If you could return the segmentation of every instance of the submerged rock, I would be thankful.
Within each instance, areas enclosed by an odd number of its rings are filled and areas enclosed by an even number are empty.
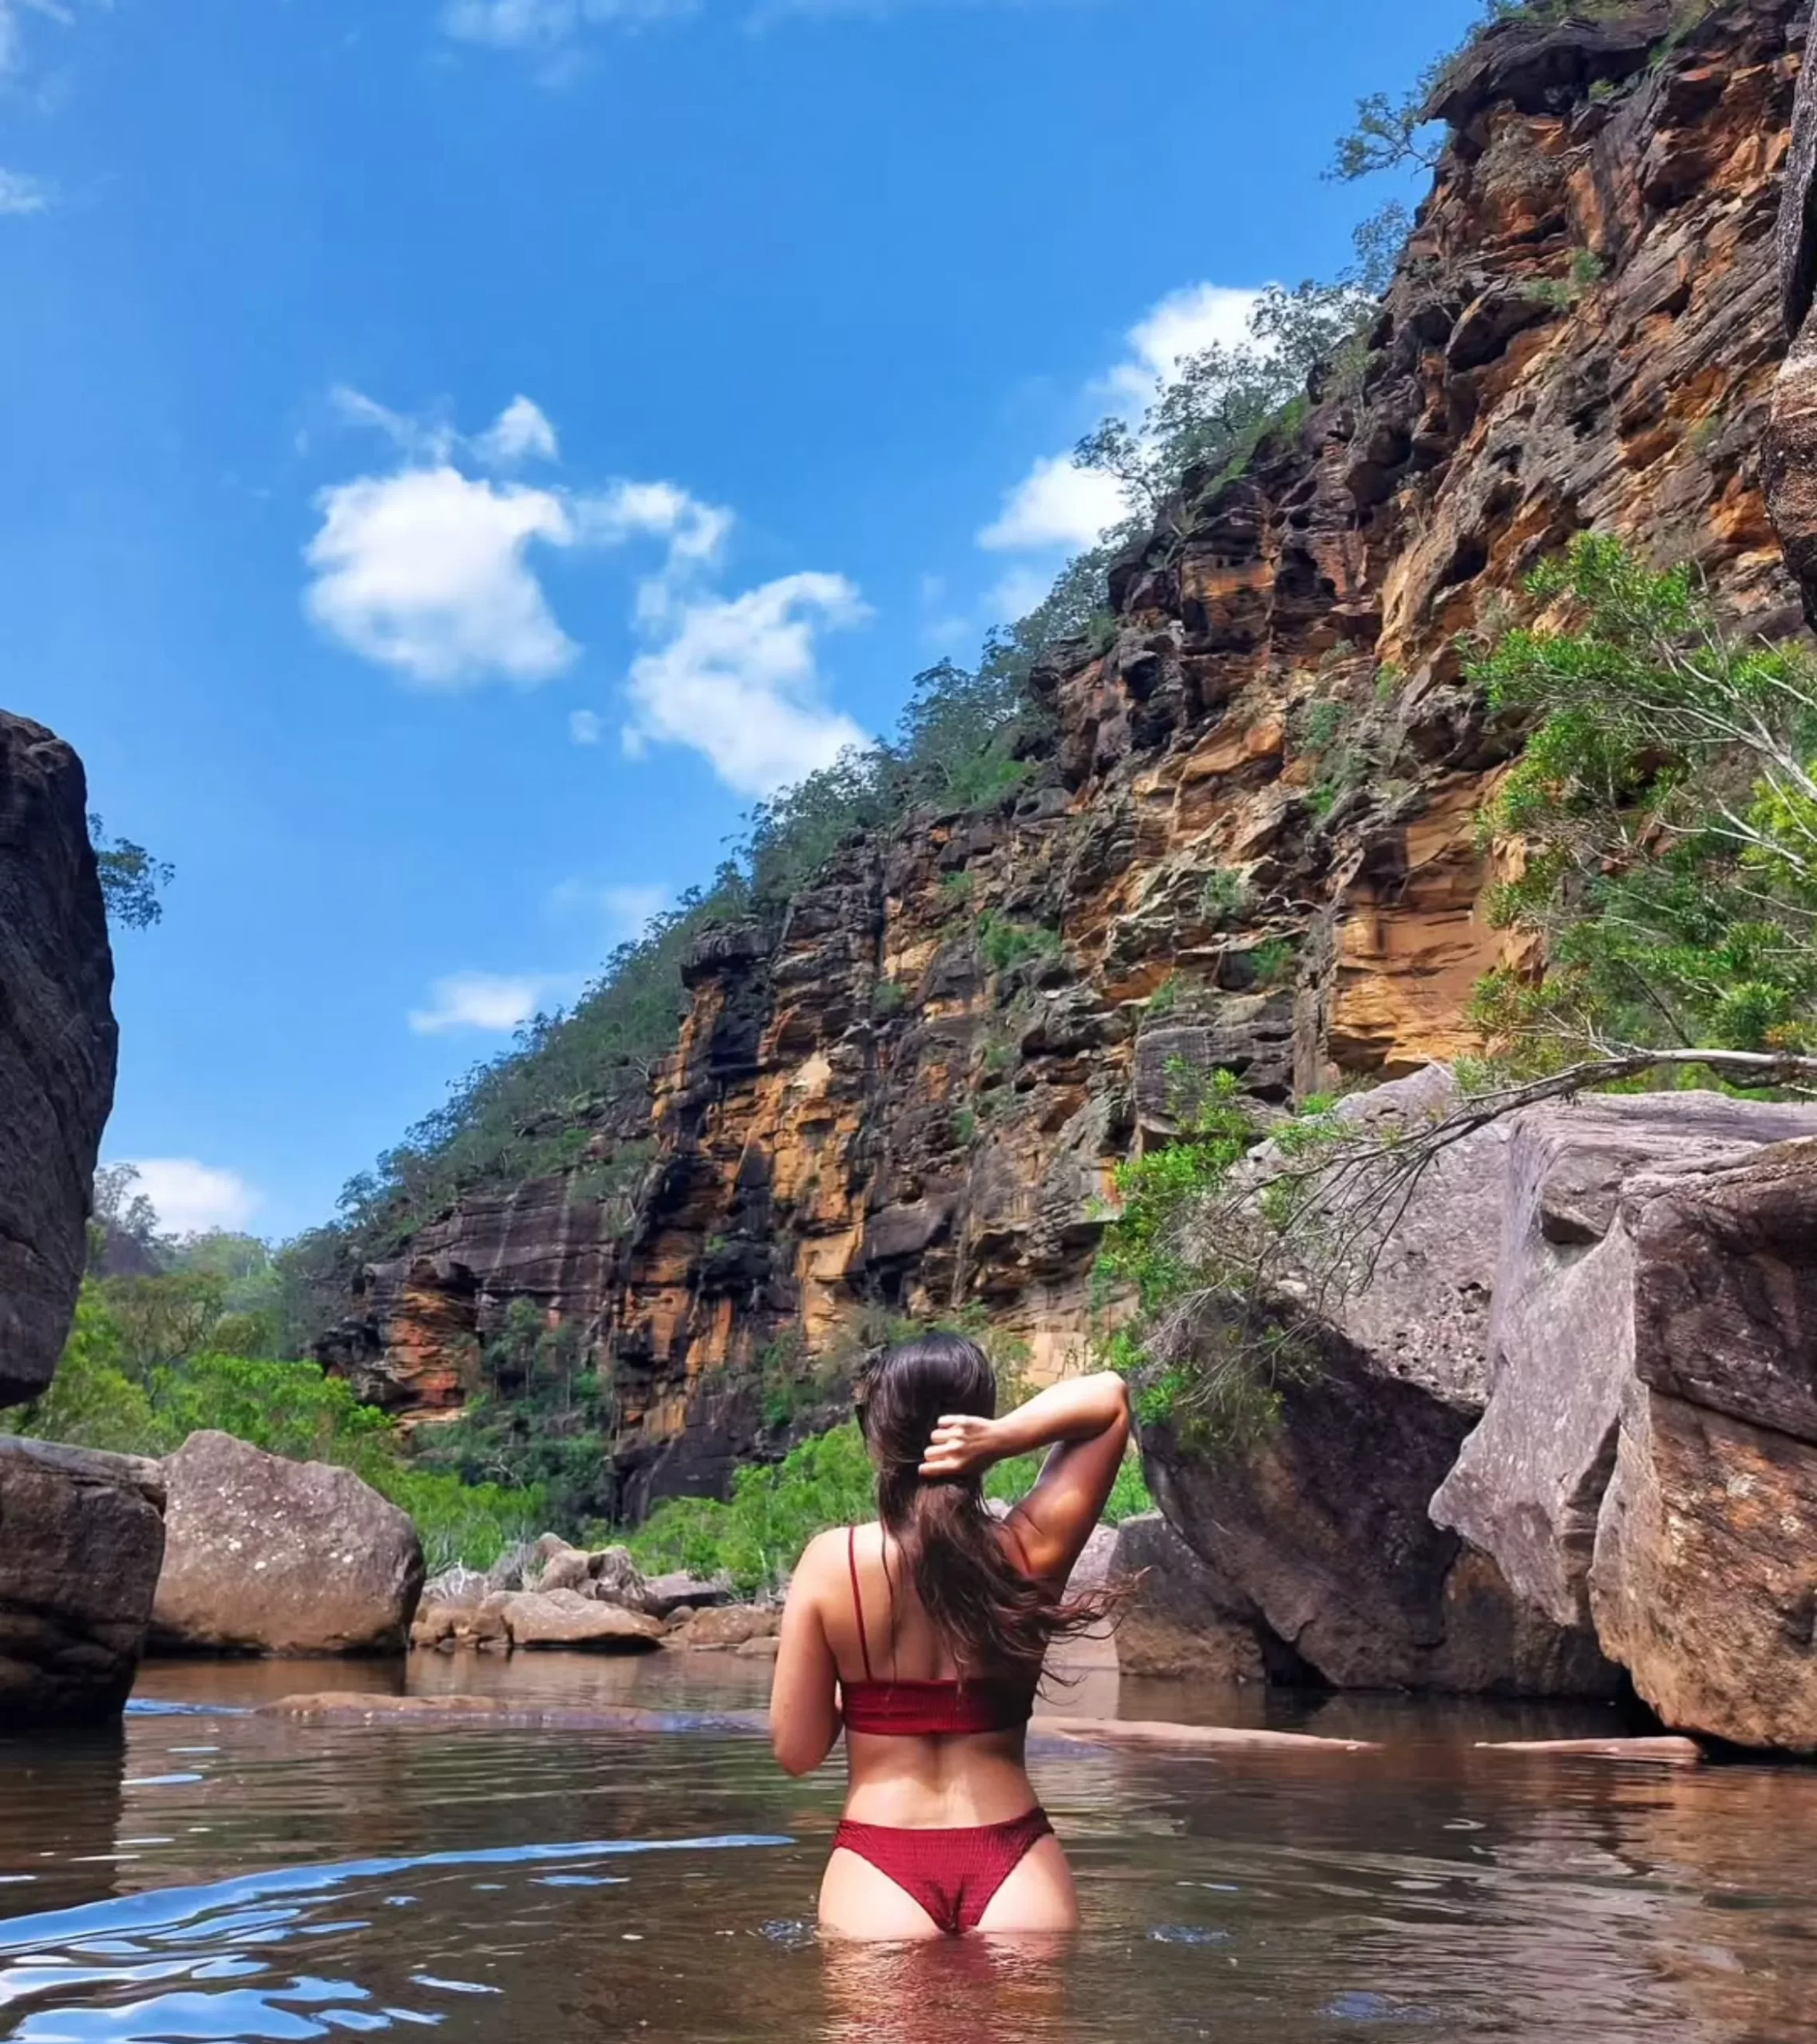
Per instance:
[[[22,1723],[71,1724],[117,1715],[130,1690],[144,1642],[164,1546],[164,1487],[156,1463],[0,1436],[0,1729]]]
[[[197,1432],[161,1465],[168,1490],[168,1542],[152,1616],[152,1647],[160,1651],[325,1655],[394,1652],[403,1649],[425,1577],[421,1547],[410,1517],[345,1468],[270,1456],[222,1432]]]

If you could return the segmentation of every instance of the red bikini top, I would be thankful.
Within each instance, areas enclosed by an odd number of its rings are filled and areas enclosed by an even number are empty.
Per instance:
[[[863,1682],[841,1682],[844,1722],[847,1731],[885,1737],[955,1737],[1016,1729],[1028,1722],[1033,1712],[1034,1686],[1015,1682],[964,1682],[956,1680],[878,1680],[874,1678],[868,1646],[856,1559],[856,1527],[849,1529],[847,1558],[865,1672]]]

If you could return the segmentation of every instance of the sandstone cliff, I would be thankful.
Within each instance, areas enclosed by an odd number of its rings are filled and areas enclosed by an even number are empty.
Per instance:
[[[1526,569],[1578,531],[1598,527],[1702,566],[1732,610],[1767,628],[1796,620],[1798,598],[1767,516],[1759,453],[1784,343],[1774,241],[1807,10],[1795,0],[1727,0],[1682,36],[1667,0],[1642,0],[1616,22],[1490,30],[1448,76],[1437,105],[1451,134],[1358,375],[1315,390],[1309,414],[1221,488],[1199,479],[1112,578],[1114,632],[1061,650],[1035,675],[1052,724],[1019,788],[988,813],[920,814],[894,835],[850,842],[783,914],[713,933],[688,961],[691,1007],[678,1049],[577,1170],[420,1218],[408,1255],[366,1272],[354,1315],[323,1352],[370,1392],[416,1416],[453,1410],[471,1386],[477,1342],[524,1298],[611,1360],[621,1507],[721,1484],[733,1460],[766,1445],[765,1380],[848,1351],[865,1310],[945,1311],[976,1301],[1051,1374],[1083,1351],[1105,1176],[1146,1130],[1165,1131],[1172,1061],[1229,1066],[1269,1100],[1344,1075],[1391,1077],[1463,1046],[1462,1004],[1502,944],[1475,911],[1487,874],[1473,818],[1508,745],[1462,681],[1455,635],[1491,620]]]

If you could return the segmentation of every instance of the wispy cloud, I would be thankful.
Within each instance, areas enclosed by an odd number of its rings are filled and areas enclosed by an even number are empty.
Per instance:
[[[48,211],[55,197],[54,187],[46,180],[0,166],[0,216],[27,216]]]
[[[587,29],[604,26],[633,26],[695,13],[697,0],[449,0],[441,14],[441,25],[447,34],[458,40],[499,49],[545,53],[570,41]]]
[[[144,1195],[156,1210],[161,1230],[181,1235],[218,1229],[236,1231],[246,1228],[262,1203],[262,1195],[239,1175],[230,1170],[210,1167],[193,1158],[145,1158],[113,1161],[129,1163],[137,1175],[133,1192]]]
[[[569,988],[569,981],[559,976],[466,972],[444,976],[433,982],[429,1005],[409,1012],[409,1027],[416,1034],[431,1035],[462,1032],[504,1034],[515,1030]]]
[[[604,734],[604,722],[597,711],[581,707],[571,711],[568,721],[571,739],[577,745],[592,746],[600,743]]]
[[[674,889],[667,881],[596,883],[570,877],[550,891],[550,910],[564,917],[581,917],[601,926],[608,938],[615,941],[635,937],[674,899]]]
[[[1002,572],[984,598],[980,626],[1005,623],[1026,614],[1043,599],[1064,558],[1096,543],[1133,508],[1122,486],[1107,473],[1079,467],[1069,451],[1043,455],[1004,494],[996,517],[977,533],[977,545],[989,553],[1022,557]],[[1215,344],[1236,347],[1250,340],[1249,323],[1263,294],[1258,290],[1200,283],[1175,291],[1159,300],[1127,331],[1121,358],[1079,392],[1079,415],[1110,411],[1134,422],[1183,361]]]

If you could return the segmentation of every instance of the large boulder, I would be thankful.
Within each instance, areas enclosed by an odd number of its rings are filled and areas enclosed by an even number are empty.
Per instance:
[[[1471,1420],[1423,1388],[1384,1373],[1369,1354],[1320,1328],[1316,1366],[1284,1391],[1280,1424],[1266,1441],[1245,1453],[1208,1454],[1185,1444],[1166,1426],[1144,1427],[1143,1455],[1158,1503],[1209,1571],[1210,1609],[1257,1613],[1258,1646],[1337,1687],[1398,1687],[1455,1693],[1540,1696],[1608,1694],[1617,1682],[1586,1627],[1560,1626],[1515,1597],[1492,1563],[1431,1522],[1428,1503],[1452,1465]]]
[[[85,778],[74,752],[42,725],[0,711],[0,1408],[30,1399],[48,1386],[65,1342],[86,1256],[85,1226],[98,1143],[112,1103],[118,1039],[110,1004],[113,971],[105,907],[87,830]]]
[[[1306,1674],[1341,1687],[1395,1687],[1520,1695],[1607,1694],[1619,1678],[1597,1650],[1585,1618],[1558,1621],[1516,1594],[1494,1563],[1431,1521],[1428,1507],[1482,1408],[1510,1131],[1494,1123],[1444,1147],[1407,1195],[1389,1201],[1394,1225],[1375,1247],[1364,1284],[1321,1298],[1317,1313],[1296,1297],[1278,1302],[1296,1324],[1312,1365],[1283,1389],[1280,1426],[1249,1452],[1207,1453],[1162,1425],[1143,1428],[1144,1456],[1158,1502],[1209,1573],[1200,1589],[1209,1613],[1249,1614],[1265,1669]],[[1344,1119],[1411,1133],[1439,1120],[1460,1099],[1450,1072],[1435,1065],[1340,1103]],[[1277,1154],[1265,1146],[1249,1167],[1257,1184],[1273,1169]]]
[[[1123,1675],[1199,1679],[1225,1683],[1264,1681],[1270,1675],[1269,1649],[1277,1651],[1274,1672],[1285,1679],[1297,1673],[1252,1606],[1233,1607],[1229,1590],[1157,1511],[1126,1519],[1117,1530],[1105,1581],[1115,1594],[1116,1663]]]
[[[1609,1653],[1630,1670],[1636,1689],[1669,1725],[1757,1748],[1817,1753],[1817,1447],[1650,1390],[1635,1382],[1623,1416],[1613,1474],[1600,1516],[1589,1590],[1597,1631]]]
[[[422,1550],[410,1519],[346,1468],[271,1456],[222,1432],[197,1432],[162,1464],[168,1492],[166,1553],[152,1614],[152,1646],[158,1651],[311,1655],[388,1653],[403,1649],[425,1579]]]
[[[73,1724],[116,1715],[131,1689],[148,1625],[164,1546],[164,1488],[156,1463],[4,1436],[0,1439],[0,1728],[25,1723]]]
[[[1814,1385],[1786,1380],[1787,1364],[1817,1342],[1817,1273],[1800,1270],[1795,1191],[1776,1248],[1766,1249],[1756,1223],[1715,1213],[1697,1188],[1772,1143],[1817,1132],[1817,1111],[1691,1093],[1587,1099],[1525,1113],[1511,1125],[1501,1254],[1490,1331],[1488,1408],[1431,1503],[1433,1519],[1493,1556],[1518,1595],[1566,1626],[1589,1620],[1588,1576],[1603,1498],[1616,1458],[1617,1428],[1637,1371],[1664,1388],[1730,1410],[1755,1387],[1752,1416],[1817,1429]]]

